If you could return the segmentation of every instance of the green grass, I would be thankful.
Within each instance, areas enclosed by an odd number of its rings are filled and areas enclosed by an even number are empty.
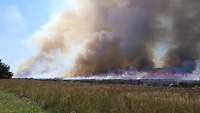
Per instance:
[[[44,109],[52,113],[114,113],[200,113],[200,88],[191,88],[187,89],[183,88],[150,87],[142,86],[120,85],[105,85],[93,84],[73,83],[58,81],[46,81],[24,80],[0,80],[0,87],[1,87],[7,90],[11,93],[18,95],[20,97],[26,97],[38,104]]]
[[[9,93],[5,91],[0,90],[0,113],[45,113],[38,105],[32,102],[25,98],[19,98],[13,94]]]

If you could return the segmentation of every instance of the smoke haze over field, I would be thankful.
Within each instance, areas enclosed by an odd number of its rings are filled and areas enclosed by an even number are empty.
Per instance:
[[[198,0],[119,0],[75,0],[75,6],[73,9],[60,12],[53,17],[42,29],[33,34],[33,41],[39,49],[38,53],[21,64],[17,72],[17,77],[25,77],[31,75],[43,74],[44,75],[59,77],[64,76],[75,76],[101,72],[113,68],[134,67],[140,69],[159,67],[168,67],[188,65],[192,65],[191,69],[195,69],[195,61],[199,59],[200,27],[200,1]],[[161,50],[158,48],[165,48]]]

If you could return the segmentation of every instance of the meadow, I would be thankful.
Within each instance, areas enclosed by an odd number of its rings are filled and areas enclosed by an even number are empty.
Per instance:
[[[99,84],[79,83],[60,81],[51,81],[29,80],[0,80],[0,89],[9,93],[16,95],[20,98],[27,98],[34,103],[36,103],[44,110],[50,113],[200,113],[200,87],[182,88],[158,87],[142,86],[127,85],[113,84]]]

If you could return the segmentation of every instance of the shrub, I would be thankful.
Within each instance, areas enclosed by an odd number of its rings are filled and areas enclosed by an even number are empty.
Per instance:
[[[1,59],[0,62],[0,80],[1,78],[4,79],[12,78],[13,74],[14,73],[10,72],[10,67],[6,64],[1,62]]]

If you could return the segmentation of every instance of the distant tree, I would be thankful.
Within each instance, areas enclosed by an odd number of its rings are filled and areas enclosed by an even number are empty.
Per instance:
[[[12,78],[13,74],[14,73],[10,72],[10,67],[6,64],[1,62],[1,59],[0,62],[0,79],[7,79]]]

